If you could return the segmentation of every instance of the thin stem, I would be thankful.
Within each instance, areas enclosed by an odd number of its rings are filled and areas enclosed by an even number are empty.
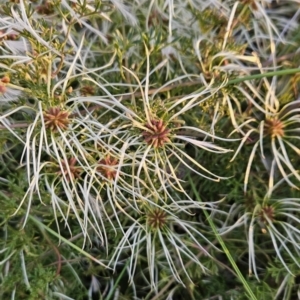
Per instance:
[[[242,82],[255,79],[259,79],[267,77],[277,76],[290,75],[298,73],[300,73],[300,68],[292,68],[294,69],[280,70],[269,72],[258,74],[251,75],[238,78],[230,80],[227,82],[226,86],[231,85]]]
[[[203,211],[215,235],[223,250],[230,262],[238,277],[241,281],[243,284],[245,289],[248,293],[252,300],[257,300],[257,299],[247,282],[246,280],[240,271],[224,242],[223,240],[217,231],[213,221],[210,217],[207,211],[204,209]],[[192,187],[192,189],[196,197],[196,199],[200,202],[202,202],[194,184],[193,180],[189,176],[189,181]]]
[[[130,259],[128,259],[122,270],[115,283],[113,287],[110,291],[106,298],[104,299],[106,300],[110,300],[113,295],[113,294],[117,287],[126,270],[127,266],[129,265]]]
[[[44,224],[37,219],[29,215],[28,218],[32,221],[39,227],[47,231],[51,234],[59,239],[72,248],[98,264],[99,264],[105,267],[105,268],[109,268],[100,261],[96,259],[96,258],[77,246],[75,245],[65,238],[61,236],[61,235],[54,231]]]

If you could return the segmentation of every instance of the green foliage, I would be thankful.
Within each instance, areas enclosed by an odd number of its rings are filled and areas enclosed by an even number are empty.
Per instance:
[[[300,115],[298,55],[299,35],[298,1],[260,1],[256,0],[230,1],[182,0],[163,1],[75,0],[69,1],[43,0],[33,1],[0,1],[0,149],[0,299],[72,299],[81,300],[142,299],[147,300],[174,299],[276,299],[291,300],[299,298],[300,255],[299,132]]]

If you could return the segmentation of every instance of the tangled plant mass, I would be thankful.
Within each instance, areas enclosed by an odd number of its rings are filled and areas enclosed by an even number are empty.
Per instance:
[[[300,1],[296,0],[253,0],[249,1],[193,0],[143,1],[20,0],[0,2],[0,159],[1,246],[0,299],[156,299],[296,299],[300,292],[296,279],[299,275],[299,180],[299,42]]]

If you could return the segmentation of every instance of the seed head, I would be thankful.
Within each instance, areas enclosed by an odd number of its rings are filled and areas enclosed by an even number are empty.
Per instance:
[[[267,220],[273,221],[275,216],[274,208],[271,206],[266,206],[262,208],[259,214],[260,220],[263,223],[267,223]]]
[[[169,136],[170,131],[166,126],[163,121],[164,120],[152,120],[144,126],[148,129],[147,130],[143,131],[142,135],[144,139],[148,144],[153,146],[154,148],[163,147],[164,144],[170,141]]]
[[[6,84],[10,83],[10,77],[8,75],[4,75],[6,76],[3,76],[0,80],[2,83]]]
[[[150,228],[154,229],[155,230],[161,229],[166,225],[167,221],[167,215],[165,211],[158,208],[155,209],[147,213],[147,222]]]
[[[109,180],[113,180],[116,176],[116,170],[115,166],[118,164],[118,160],[115,158],[113,158],[109,155],[108,155],[103,159],[102,159],[98,162],[99,166],[97,167],[97,171],[98,171],[105,177]]]
[[[36,12],[39,14],[45,15],[49,15],[54,13],[54,9],[53,5],[49,2],[46,1],[45,3],[41,5],[36,7]]]
[[[0,79],[0,95],[5,94],[7,92],[7,88],[6,86],[10,81],[10,77],[6,75],[4,76]]]
[[[2,95],[6,93],[7,89],[6,85],[4,83],[0,82],[0,95]]]
[[[83,96],[90,96],[95,95],[96,91],[95,92],[95,87],[90,85],[87,85],[82,87],[81,86],[80,91]]]
[[[58,171],[58,174],[65,174],[66,178],[68,182],[80,177],[81,171],[82,171],[80,167],[75,165],[77,164],[77,162],[76,158],[73,157],[69,159],[68,160],[67,162],[63,160],[61,163],[62,167],[63,168]]]
[[[272,138],[277,137],[283,137],[284,135],[284,124],[281,120],[275,119],[268,119],[267,121],[266,119],[267,134],[269,134]]]
[[[58,128],[62,130],[66,130],[70,122],[69,116],[69,112],[61,110],[61,108],[57,107],[52,107],[45,111],[43,115],[45,123],[46,128],[47,128],[55,132]]]

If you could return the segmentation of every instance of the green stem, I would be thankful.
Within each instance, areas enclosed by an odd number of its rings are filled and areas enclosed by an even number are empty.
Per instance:
[[[104,299],[106,300],[110,300],[113,295],[113,294],[117,287],[126,270],[126,269],[129,264],[130,260],[128,259],[122,270],[115,283],[113,287],[110,291],[106,298]]]
[[[300,73],[300,68],[295,68],[293,69],[281,70],[269,72],[258,74],[251,75],[233,79],[228,81],[228,82],[226,85],[226,86],[242,82],[254,79],[259,79],[267,77],[278,76],[287,75],[291,75],[296,73]]]
[[[39,227],[43,230],[45,230],[49,232],[52,235],[56,237],[63,242],[68,245],[72,248],[98,264],[102,265],[103,267],[108,268],[107,266],[88,253],[65,238],[61,236],[61,235],[54,231],[44,224],[34,217],[33,218],[30,214],[28,218],[32,221]]]
[[[243,284],[245,289],[251,298],[253,300],[257,300],[257,299],[247,282],[246,280],[240,271],[229,251],[220,235],[219,234],[214,224],[207,211],[204,209],[203,211],[214,233],[224,252],[229,260],[237,275]],[[195,195],[197,200],[200,202],[202,202],[194,184],[190,176],[189,181],[192,187],[192,189]]]

